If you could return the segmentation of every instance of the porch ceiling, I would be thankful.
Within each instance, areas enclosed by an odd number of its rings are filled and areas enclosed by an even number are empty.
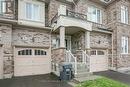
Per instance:
[[[117,0],[111,0],[110,3],[105,3],[99,0],[91,0],[89,1],[95,2],[104,6],[106,6],[115,1]]]
[[[70,35],[71,35],[80,31],[85,31],[87,30],[77,27],[65,27],[65,34]],[[57,29],[54,31],[52,32],[59,33],[59,29]]]
[[[82,31],[86,31],[84,29],[76,27],[66,27],[65,32],[66,34],[71,35],[77,32]]]

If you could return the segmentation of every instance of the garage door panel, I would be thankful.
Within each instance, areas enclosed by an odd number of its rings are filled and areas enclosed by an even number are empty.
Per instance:
[[[32,75],[32,66],[26,66],[22,65],[24,66],[16,66],[15,69],[15,76],[23,76]],[[25,69],[25,67],[26,67],[26,68]]]
[[[42,68],[40,65],[37,65],[33,66],[33,70],[32,68],[33,72],[33,75],[42,74],[44,73],[45,74],[51,71],[49,70],[51,69],[49,65],[45,64],[43,66],[42,64]]]
[[[32,61],[32,59],[26,58],[18,58],[14,61],[16,61],[15,64],[18,65],[31,65]]]
[[[31,75],[46,74],[51,72],[50,68],[51,70],[51,64],[50,60],[51,60],[49,56],[50,55],[49,53],[49,49],[45,49],[33,48],[16,48],[15,52],[16,54],[15,59],[14,63],[15,61],[15,69],[14,67],[15,71],[14,69],[15,73],[15,76],[24,76]]]
[[[105,52],[107,51],[104,50],[94,50],[94,52],[91,52],[95,54],[91,56],[90,59],[90,71],[93,72],[104,71],[108,69],[108,61],[107,56]]]

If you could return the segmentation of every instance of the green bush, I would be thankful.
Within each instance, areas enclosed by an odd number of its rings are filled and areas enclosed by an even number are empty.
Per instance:
[[[119,82],[106,78],[102,77],[104,78],[100,78],[95,80],[90,81],[86,81],[77,85],[76,87],[128,87],[128,86]]]

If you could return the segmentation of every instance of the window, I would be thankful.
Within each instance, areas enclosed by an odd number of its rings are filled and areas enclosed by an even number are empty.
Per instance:
[[[89,7],[88,8],[88,15],[87,19],[90,21],[98,23],[102,23],[102,14],[101,10],[96,8],[97,7],[91,7],[93,6]]]
[[[94,51],[91,51],[91,55],[96,55],[96,50],[92,50]]]
[[[121,22],[127,24],[128,24],[128,7],[124,6],[121,6]]]
[[[127,54],[128,52],[128,37],[123,36],[121,41],[122,41],[121,47],[122,45],[121,50],[122,48],[122,53]]]
[[[40,50],[35,50],[35,55],[47,55],[46,51]]]
[[[100,55],[105,55],[104,51],[97,51],[97,54]]]
[[[5,4],[4,0],[0,0],[0,14],[2,14],[6,12],[6,2]]]
[[[27,50],[22,50],[18,51],[18,55],[32,55],[32,50],[30,49],[25,49]]]
[[[30,3],[26,3],[26,19],[34,21],[40,21],[40,6],[35,4]]]

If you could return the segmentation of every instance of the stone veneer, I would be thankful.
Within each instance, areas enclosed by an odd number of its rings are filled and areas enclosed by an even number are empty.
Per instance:
[[[51,39],[50,35],[50,31],[42,30],[43,29],[38,29],[34,28],[34,29],[29,28],[15,27],[13,29],[13,45],[18,46],[25,46],[40,47],[48,47],[49,49],[51,41],[50,39]]]
[[[11,44],[12,40],[12,25],[8,24],[0,24],[1,37],[0,44],[4,44],[2,45],[3,49],[3,59],[4,67],[3,65],[4,70],[3,73],[6,74],[12,74],[13,72],[13,64],[12,66],[13,62],[13,57],[12,59],[13,53]]]
[[[111,38],[112,40],[111,35],[99,32],[91,32],[90,35],[90,47],[93,48],[98,48],[105,49],[103,48],[107,49],[111,49],[112,45],[111,46],[112,43]]]
[[[52,62],[54,63],[58,63],[59,64],[65,61],[65,48],[55,48],[57,49],[52,49]]]

